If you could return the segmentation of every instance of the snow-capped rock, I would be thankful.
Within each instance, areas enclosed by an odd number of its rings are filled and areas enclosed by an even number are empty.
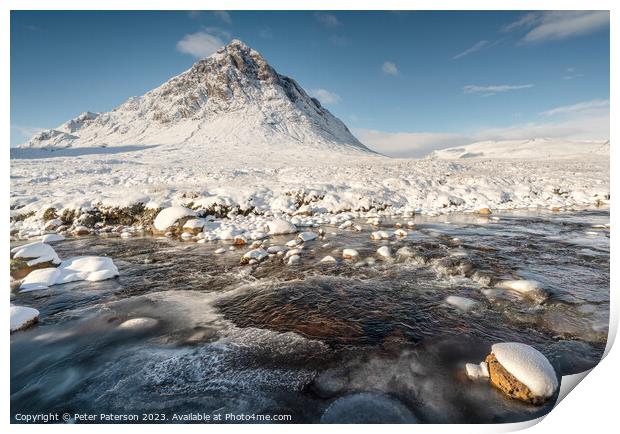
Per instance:
[[[297,232],[297,227],[292,223],[282,219],[273,219],[268,224],[269,234],[272,235],[288,234]]]
[[[10,305],[10,333],[20,330],[24,329],[37,322],[40,314],[38,310],[33,308],[22,306],[18,306]]]
[[[159,212],[154,221],[153,225],[155,229],[162,232],[173,226],[176,222],[182,218],[195,216],[195,212],[188,208],[180,206],[174,206],[163,209]]]
[[[377,250],[377,254],[383,258],[390,258],[392,257],[392,253],[390,247],[388,246],[383,246],[378,249]]]
[[[12,257],[15,259],[22,259],[27,261],[27,265],[31,267],[35,265],[48,262],[52,264],[60,264],[60,259],[53,248],[48,244],[41,242],[35,242],[19,246],[11,249]]]
[[[510,397],[535,404],[539,404],[545,401],[555,393],[558,387],[557,376],[554,369],[545,356],[531,346],[520,343],[501,343],[492,345],[491,354],[485,359],[488,365],[491,382]]]
[[[359,253],[354,249],[349,248],[345,248],[344,250],[343,248],[342,257],[345,259],[356,259],[359,257]]]
[[[317,238],[318,236],[318,234],[314,232],[300,232],[297,237],[303,242],[305,242],[313,240]]]
[[[241,261],[242,264],[247,264],[251,262],[249,261],[255,260],[253,261],[259,262],[263,260],[268,257],[268,253],[263,249],[261,248],[257,248],[259,249],[254,249],[247,252],[242,256]]]

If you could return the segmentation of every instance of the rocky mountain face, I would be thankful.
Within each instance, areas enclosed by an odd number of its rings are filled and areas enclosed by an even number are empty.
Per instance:
[[[317,147],[363,151],[370,151],[353,136],[344,123],[334,116],[315,99],[311,97],[292,79],[276,72],[259,53],[238,40],[234,40],[207,58],[197,62],[187,71],[173,78],[142,96],[131,98],[111,112],[103,113],[86,112],[55,129],[46,130],[36,135],[21,147],[54,148],[97,146],[180,144],[185,143],[202,144],[224,150],[227,144],[234,147],[258,147],[262,145],[287,148],[293,144],[309,147]]]

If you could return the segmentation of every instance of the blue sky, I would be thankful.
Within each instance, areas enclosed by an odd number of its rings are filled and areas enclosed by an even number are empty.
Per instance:
[[[108,111],[134,95],[140,95],[190,67],[197,57],[205,56],[235,37],[256,49],[281,73],[291,76],[339,117],[367,144],[393,155],[417,155],[433,148],[478,140],[549,136],[576,139],[609,138],[609,15],[605,12],[271,12],[61,12],[24,12],[11,12],[11,146],[23,142],[37,129],[54,127],[84,111]]]

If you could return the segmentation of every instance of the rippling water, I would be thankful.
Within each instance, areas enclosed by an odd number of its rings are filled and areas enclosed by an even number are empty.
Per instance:
[[[300,266],[287,266],[277,257],[255,266],[241,266],[238,260],[247,248],[237,248],[222,255],[213,254],[224,242],[200,244],[155,238],[77,238],[54,245],[60,256],[103,255],[112,257],[120,270],[120,278],[96,283],[77,282],[35,292],[12,295],[12,303],[36,307],[42,314],[38,326],[11,335],[11,413],[65,412],[162,412],[169,419],[173,413],[291,414],[293,422],[318,422],[326,408],[340,397],[361,392],[381,393],[401,402],[422,422],[501,422],[531,419],[549,411],[551,404],[537,408],[506,399],[487,383],[473,383],[464,377],[463,363],[481,361],[496,341],[520,341],[534,346],[548,357],[560,375],[574,374],[594,366],[600,360],[606,341],[609,311],[609,230],[595,227],[609,222],[608,210],[598,210],[573,213],[521,212],[499,214],[499,220],[462,214],[435,218],[416,217],[416,228],[401,240],[369,241],[370,225],[361,234],[324,225],[325,237],[305,244]],[[542,305],[504,292],[483,296],[479,277],[535,279],[543,283],[551,296]],[[326,255],[338,257],[343,246],[358,249],[361,259],[371,258],[382,244],[395,250],[406,245],[415,251],[415,257],[357,263],[344,261],[331,265],[317,263]],[[158,326],[140,331],[118,329],[118,325],[129,318],[157,318]],[[444,302],[450,294],[478,300],[479,308],[465,313]],[[270,238],[270,244],[282,245],[293,236]],[[395,221],[385,221],[385,229],[393,229]]]

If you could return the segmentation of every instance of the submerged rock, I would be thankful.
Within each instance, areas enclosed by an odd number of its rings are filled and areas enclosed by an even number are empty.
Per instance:
[[[399,401],[386,395],[375,393],[358,393],[342,397],[332,402],[323,414],[320,420],[321,423],[336,424],[363,423],[418,423],[417,419],[406,406]]]
[[[448,304],[462,311],[467,312],[475,309],[479,307],[479,303],[475,300],[464,297],[456,296],[448,296],[445,300],[447,304]]]
[[[298,234],[297,238],[303,242],[305,242],[310,241],[316,239],[318,236],[318,234],[314,232],[302,232]]]
[[[536,405],[540,405],[553,396],[558,387],[557,376],[554,369],[545,356],[531,346],[520,343],[500,343],[492,346],[491,354],[486,357],[491,383],[511,398],[516,399]]]
[[[504,280],[499,282],[495,286],[496,288],[509,290],[531,299],[538,303],[543,303],[548,297],[547,293],[540,283],[534,280]]]
[[[117,328],[121,329],[139,331],[150,329],[154,327],[158,324],[158,320],[152,318],[144,317],[139,318],[135,318],[127,320],[120,324]]]

